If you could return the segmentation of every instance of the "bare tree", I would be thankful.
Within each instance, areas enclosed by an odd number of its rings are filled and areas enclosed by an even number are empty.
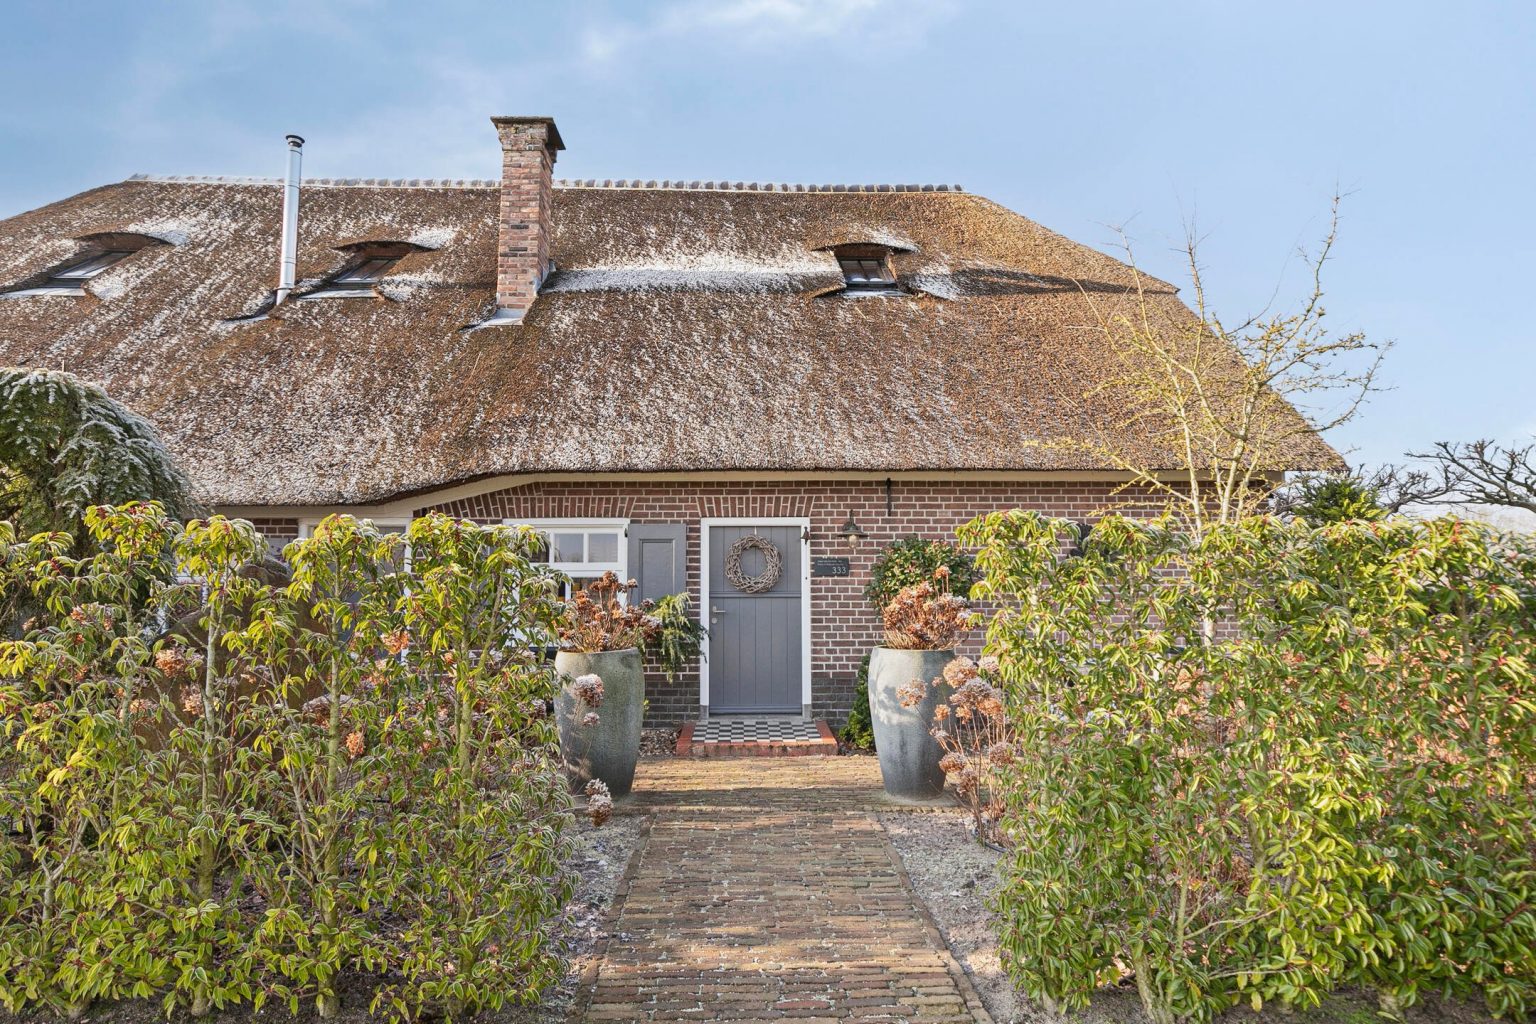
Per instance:
[[[1494,505],[1536,512],[1536,443],[1520,447],[1503,447],[1490,440],[1482,439],[1469,442],[1436,442],[1431,452],[1411,453],[1408,457],[1424,461],[1432,469],[1424,474],[1423,486],[1413,500],[1428,503],[1468,503]]]
[[[1303,460],[1322,470],[1338,458],[1317,436],[1351,419],[1370,390],[1387,345],[1369,342],[1361,332],[1334,333],[1325,318],[1323,273],[1337,239],[1341,198],[1334,196],[1328,228],[1315,254],[1299,253],[1309,272],[1309,289],[1294,310],[1276,311],[1272,306],[1232,326],[1211,308],[1194,230],[1187,232],[1183,253],[1192,288],[1194,318],[1187,315],[1164,286],[1143,273],[1123,232],[1120,236],[1132,274],[1131,300],[1109,307],[1084,289],[1116,369],[1111,380],[1093,393],[1125,409],[1125,416],[1097,441],[1079,442],[1178,509],[1197,534],[1213,523],[1230,522],[1258,510],[1284,472]],[[1128,436],[1145,442],[1128,452],[1121,440]]]

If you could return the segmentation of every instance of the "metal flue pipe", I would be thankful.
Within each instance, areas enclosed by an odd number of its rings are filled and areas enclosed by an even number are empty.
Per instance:
[[[274,305],[282,304],[294,288],[296,277],[300,182],[303,138],[290,133],[286,138],[288,148],[287,155],[287,170],[284,187],[278,282],[274,297]]]

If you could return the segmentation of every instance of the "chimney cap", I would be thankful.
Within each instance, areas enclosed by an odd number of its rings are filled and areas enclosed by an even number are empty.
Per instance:
[[[284,137],[291,148],[299,148],[303,146],[305,142],[304,138],[298,135],[290,133]]]
[[[547,147],[554,151],[565,149],[562,139],[553,117],[543,116],[493,116],[491,120],[493,124],[499,127],[503,125],[528,125],[541,124],[547,126]]]

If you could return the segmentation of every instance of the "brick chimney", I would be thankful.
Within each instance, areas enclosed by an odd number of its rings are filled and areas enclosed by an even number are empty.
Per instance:
[[[490,323],[520,323],[536,297],[541,284],[550,267],[551,249],[552,172],[558,150],[565,148],[552,117],[492,117],[502,146],[503,168],[499,215],[496,309]]]

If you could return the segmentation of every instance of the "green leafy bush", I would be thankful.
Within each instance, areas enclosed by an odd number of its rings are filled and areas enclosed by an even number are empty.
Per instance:
[[[547,709],[555,687],[551,669],[530,651],[552,640],[558,598],[555,577],[530,561],[531,535],[432,516],[411,525],[409,570],[400,541],[346,516],[325,519],[310,539],[290,545],[291,582],[252,569],[266,548],[250,525],[217,517],[181,527],[152,504],[92,509],[87,522],[100,553],[77,561],[64,554],[67,538],[49,535],[25,544],[0,536],[0,565],[36,593],[47,612],[22,641],[0,644],[0,694],[7,730],[0,779],[0,811],[20,827],[7,836],[0,901],[0,998],[11,1010],[44,1003],[78,1015],[95,999],[153,995],[198,1014],[229,1003],[313,999],[323,1018],[338,1012],[338,973],[359,970],[379,979],[374,1005],[390,1015],[457,1014],[529,999],[564,973],[550,933],[571,884],[561,867],[570,812]]]
[[[886,547],[873,566],[870,580],[865,589],[865,597],[876,610],[883,610],[902,589],[935,581],[935,571],[942,567],[948,570],[948,592],[965,597],[978,577],[973,558],[951,543],[912,536],[895,542]]]
[[[1389,513],[1382,507],[1380,490],[1370,482],[1350,474],[1313,474],[1297,477],[1281,495],[1284,513],[1301,519],[1313,526],[1356,520],[1381,520]]]
[[[866,653],[860,663],[855,680],[852,706],[845,724],[838,735],[846,745],[857,749],[874,750],[875,745],[868,689],[868,678],[871,655]]]
[[[642,648],[647,657],[653,658],[670,680],[674,680],[679,673],[695,665],[704,654],[704,648],[708,638],[708,629],[691,614],[691,600],[685,592],[661,597],[647,611],[659,624],[654,634],[648,638]]]
[[[1013,511],[984,517],[961,531],[985,576],[977,594],[1002,604],[987,633],[1018,747],[999,784],[1010,851],[996,899],[1007,968],[1027,993],[1056,1011],[1082,1006],[1095,989],[1131,976],[1152,1021],[1202,1020],[1239,1003],[1310,1006],[1340,983],[1372,983],[1399,1006],[1424,989],[1483,996],[1495,1012],[1524,1014],[1536,996],[1536,872],[1529,840],[1536,831],[1536,720],[1529,655],[1535,636],[1532,554],[1456,520],[1309,526],[1257,519],[1213,530],[1198,544],[1169,524],[1103,519],[1078,559],[1059,556],[1069,523]]]

